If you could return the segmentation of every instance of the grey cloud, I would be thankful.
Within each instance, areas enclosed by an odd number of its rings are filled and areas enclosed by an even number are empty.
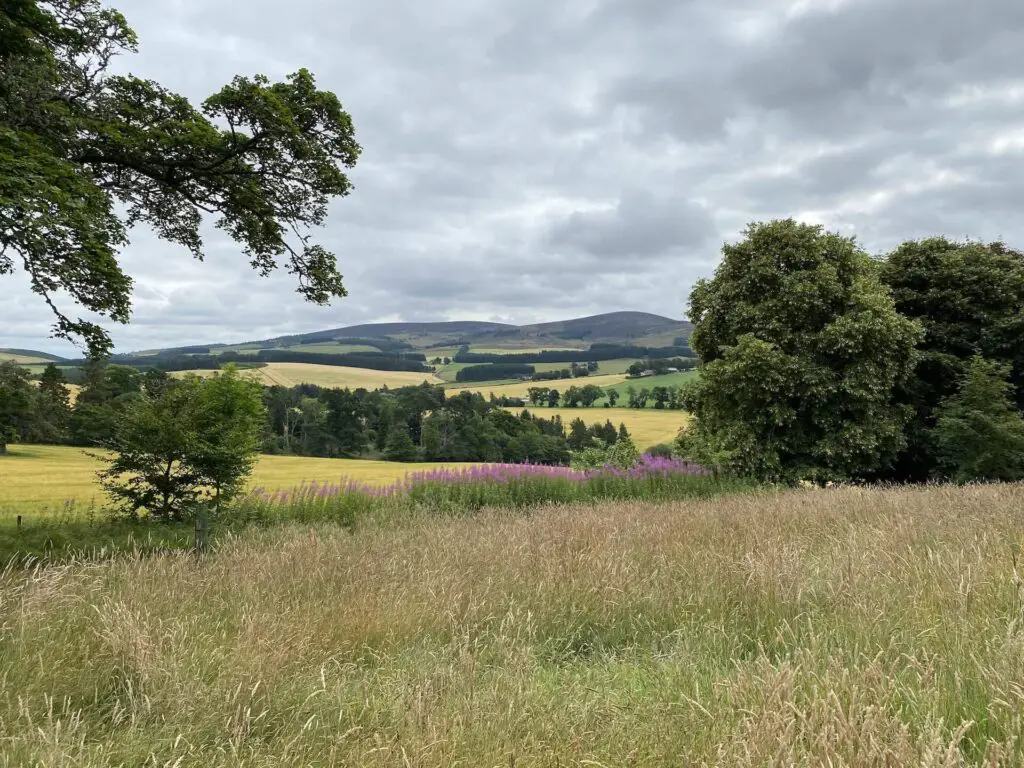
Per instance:
[[[600,259],[618,259],[656,256],[673,249],[701,246],[716,233],[711,217],[702,206],[673,195],[659,197],[642,189],[631,189],[622,195],[612,210],[576,211],[552,227],[548,234],[548,242],[556,248],[570,247],[586,252]]]
[[[942,234],[1024,242],[1018,211],[1024,191],[1024,143],[1013,137],[1024,128],[1024,5],[1018,0],[730,0],[549,0],[335,2],[331,0],[251,0],[241,13],[227,0],[179,0],[170,4],[114,0],[140,34],[141,53],[119,65],[201,100],[237,73],[280,77],[304,65],[351,111],[364,152],[353,174],[354,194],[336,202],[318,240],[337,253],[350,295],[327,308],[304,304],[287,274],[261,279],[250,271],[238,248],[213,229],[207,233],[208,259],[201,264],[142,229],[122,257],[137,286],[132,325],[111,327],[119,349],[264,337],[382,319],[495,319],[524,323],[618,309],[645,309],[680,317],[692,283],[713,271],[722,239],[732,240],[752,220],[793,215],[856,234],[868,250],[882,252],[906,237]],[[21,275],[0,282],[0,345],[75,351],[46,339],[50,318]]]

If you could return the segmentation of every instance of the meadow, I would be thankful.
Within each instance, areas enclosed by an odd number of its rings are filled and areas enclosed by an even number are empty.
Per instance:
[[[1018,572],[1024,528],[1024,487],[1017,485],[986,486],[763,492],[664,504],[626,502],[542,508],[527,516],[496,508],[470,517],[426,515],[367,521],[352,530],[309,524],[250,531],[227,540],[211,556],[165,555],[66,565],[0,574],[0,765],[282,766],[769,765],[921,766],[1018,765],[1024,736],[1024,592]]]
[[[380,371],[360,368],[302,363],[268,363],[265,367],[242,370],[242,374],[268,386],[276,385],[289,388],[302,384],[313,384],[323,387],[376,389],[385,386],[392,388],[419,384],[425,381],[435,384],[444,383],[433,374],[402,371]],[[213,374],[212,370],[178,371],[171,375],[180,376],[191,374],[208,377]]]
[[[104,465],[101,460],[91,455],[98,452],[66,446],[12,445],[7,455],[0,457],[0,526],[19,513],[31,518],[56,515],[62,512],[65,502],[73,500],[78,508],[104,504],[106,500],[94,473]],[[386,485],[404,477],[407,473],[439,468],[452,465],[436,463],[404,464],[394,462],[263,455],[259,459],[249,483],[249,487],[260,487],[272,490],[292,488],[306,482],[335,483],[345,478],[373,485]]]
[[[682,411],[667,410],[593,407],[562,408],[530,407],[526,409],[542,418],[552,418],[557,414],[567,427],[573,419],[580,418],[589,426],[593,424],[603,424],[609,420],[617,427],[623,422],[639,450],[643,450],[660,443],[670,443],[674,441],[680,429],[688,423],[689,415]],[[511,412],[520,413],[523,408],[510,408]]]

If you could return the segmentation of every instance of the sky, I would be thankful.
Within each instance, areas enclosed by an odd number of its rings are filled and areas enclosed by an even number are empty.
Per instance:
[[[713,274],[723,242],[737,241],[748,222],[789,216],[855,237],[869,253],[882,253],[904,240],[938,234],[1024,245],[1024,3],[1019,0],[558,0],[245,0],[121,0],[116,4],[139,34],[140,53],[120,60],[119,67],[160,82],[199,102],[238,74],[262,73],[276,80],[304,66],[315,74],[319,87],[334,91],[352,117],[362,150],[351,196],[336,201],[316,240],[336,253],[349,295],[326,308],[304,303],[287,273],[263,279],[251,271],[236,245],[209,229],[205,262],[136,229],[121,261],[136,282],[132,323],[110,326],[118,351],[184,344],[255,339],[374,321],[471,319],[526,323],[620,310],[644,310],[682,319],[692,284]],[[47,338],[51,317],[20,274],[0,279],[0,344],[77,355],[74,347]]]

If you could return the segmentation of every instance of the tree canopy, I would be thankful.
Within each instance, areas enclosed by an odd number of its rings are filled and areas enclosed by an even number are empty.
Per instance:
[[[352,185],[342,169],[354,167],[360,152],[350,117],[334,94],[317,89],[313,75],[303,68],[276,84],[263,75],[237,78],[197,106],[152,80],[110,73],[115,56],[136,51],[137,37],[120,13],[93,0],[9,0],[0,7],[0,275],[12,273],[17,264],[28,274],[32,288],[55,312],[55,336],[83,340],[94,356],[110,351],[108,332],[89,319],[71,317],[58,304],[62,292],[83,309],[121,323],[129,319],[132,281],[117,261],[132,226],[146,223],[164,240],[185,247],[196,259],[204,257],[200,226],[205,215],[239,244],[253,269],[266,276],[284,262],[306,300],[322,304],[346,294],[334,255],[311,240],[310,229],[324,223],[330,199],[349,194]]]
[[[910,376],[921,329],[914,321],[900,316],[867,255],[849,238],[789,219],[749,225],[741,242],[723,247],[723,259],[712,280],[700,280],[690,296],[690,312],[695,328],[690,342],[703,364],[702,375],[684,391],[684,404],[695,417],[680,446],[692,457],[713,465],[770,480],[839,479],[866,474],[890,463],[904,444],[903,430],[910,409],[894,401],[893,390]]]
[[[903,480],[925,480],[940,471],[934,431],[939,405],[958,391],[975,354],[1005,364],[1011,387],[1009,396],[1019,410],[1024,403],[1024,255],[999,243],[957,242],[938,237],[902,243],[879,264],[882,280],[891,288],[898,312],[921,323],[925,333],[918,346],[920,358],[910,379],[897,392],[898,399],[914,409],[914,417],[907,429],[908,444],[888,478]]]

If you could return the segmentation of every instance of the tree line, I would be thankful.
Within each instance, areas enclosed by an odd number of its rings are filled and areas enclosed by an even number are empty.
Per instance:
[[[263,349],[250,354],[229,350],[214,354],[113,355],[108,358],[111,363],[143,369],[155,368],[169,372],[189,370],[216,370],[227,364],[234,364],[240,367],[260,367],[272,362],[306,363],[387,371],[432,372],[425,364],[426,356],[422,353],[400,351],[392,352],[372,352],[320,353],[313,351],[307,352],[299,350]],[[62,366],[83,367],[90,363],[90,357],[60,362]]]
[[[723,258],[712,279],[699,281],[690,297],[690,315],[695,327],[690,341],[701,362],[701,375],[684,390],[683,405],[694,417],[677,447],[686,456],[720,469],[773,481],[829,481],[1024,480],[1024,254],[999,243],[959,242],[940,237],[905,242],[884,257],[872,259],[852,239],[789,219],[749,225],[742,241],[723,247]]]
[[[525,412],[515,415],[502,406],[506,402],[468,391],[448,396],[442,386],[426,384],[392,389],[327,389],[312,385],[263,387],[249,382],[259,401],[258,449],[264,452],[326,457],[377,458],[398,461],[481,461],[552,464],[568,464],[569,458],[566,428],[559,417],[545,418]],[[235,428],[232,414],[254,412],[241,393],[235,401],[222,394],[219,409],[202,405],[207,381],[191,375],[176,380],[160,369],[140,370],[96,360],[85,368],[85,377],[73,406],[63,373],[54,364],[47,367],[36,385],[24,368],[12,363],[0,364],[0,453],[8,442],[59,443],[89,447],[112,447],[141,441],[124,435],[150,435],[143,442],[158,444],[166,438],[156,433],[163,429],[169,436],[191,431],[201,433],[207,427],[189,426],[189,414],[195,412],[196,424],[215,424],[228,434]],[[591,436],[604,447],[614,443],[607,425]],[[216,382],[239,378],[215,375]],[[615,434],[629,435],[623,426]]]
[[[586,350],[544,350],[540,352],[522,353],[473,353],[466,344],[458,350],[453,359],[456,363],[520,363],[524,364],[557,362],[576,363],[598,362],[626,358],[656,358],[693,357],[694,353],[689,346],[646,347],[642,346],[602,343],[594,343]]]

